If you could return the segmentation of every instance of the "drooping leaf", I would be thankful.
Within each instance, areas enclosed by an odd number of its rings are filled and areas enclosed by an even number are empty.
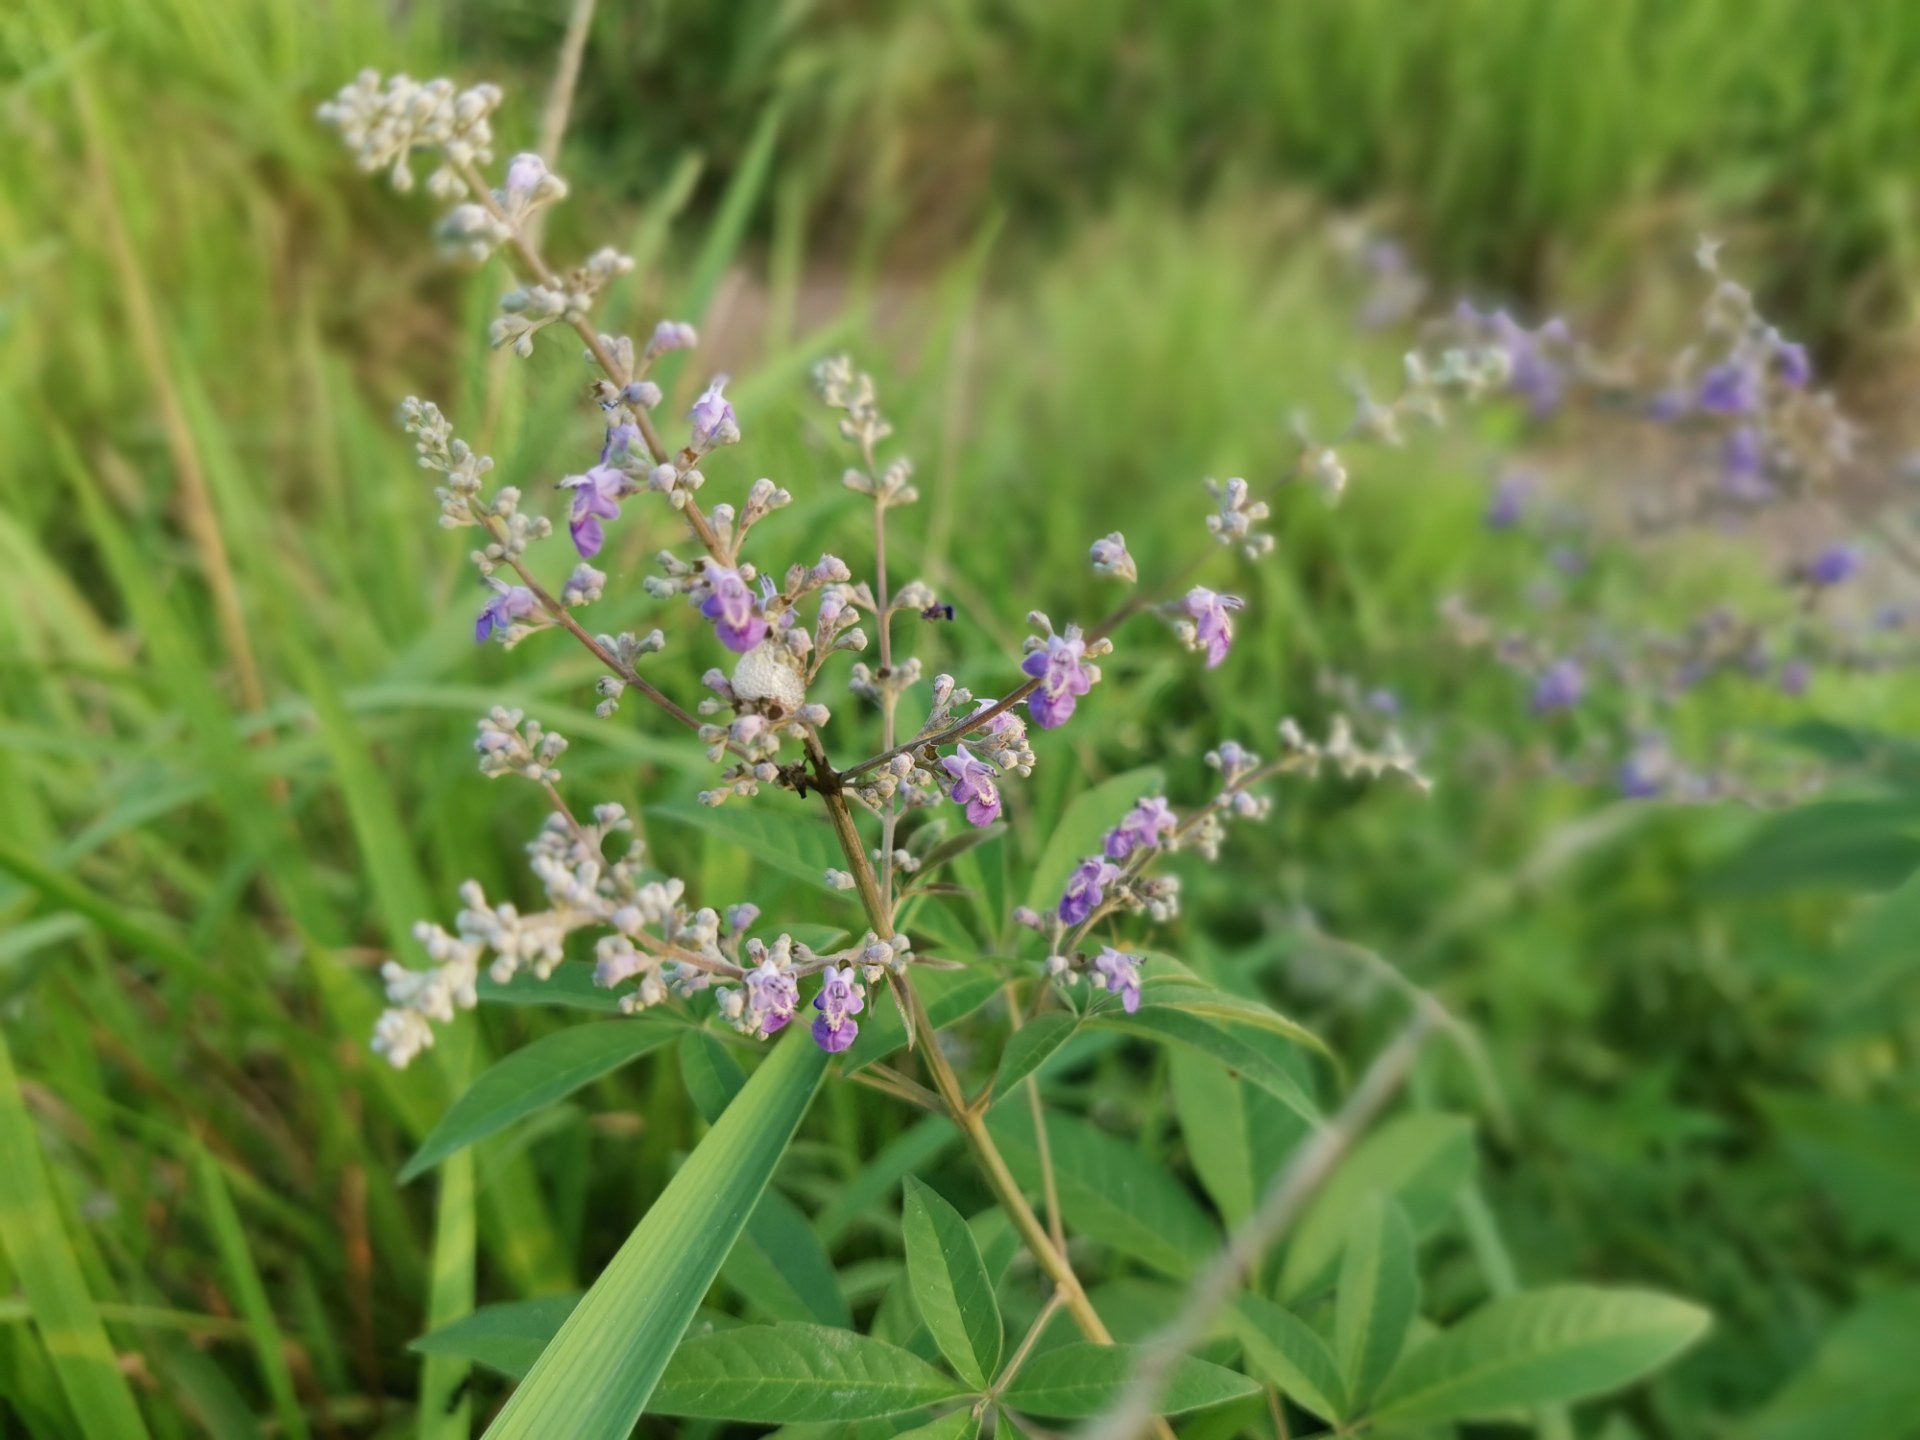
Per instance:
[[[1334,1327],[1335,1347],[1346,1392],[1354,1409],[1363,1409],[1395,1365],[1418,1309],[1419,1286],[1412,1234],[1400,1206],[1389,1196],[1378,1192],[1364,1197],[1353,1213],[1340,1272]]]
[[[1348,1220],[1361,1198],[1377,1189],[1397,1198],[1416,1238],[1431,1232],[1448,1214],[1454,1197],[1473,1170],[1472,1124],[1464,1118],[1432,1112],[1412,1112],[1392,1118],[1360,1142],[1342,1164],[1307,1211],[1289,1247],[1281,1282],[1282,1297],[1297,1297],[1315,1285],[1328,1280],[1346,1240]]]
[[[1099,851],[1104,835],[1140,800],[1165,788],[1162,771],[1149,767],[1114,776],[1075,798],[1053,829],[1034,869],[1026,903],[1041,912],[1057,906],[1068,878],[1082,859]]]
[[[1627,1386],[1678,1355],[1706,1331],[1710,1317],[1699,1307],[1655,1293],[1568,1286],[1531,1291],[1492,1301],[1407,1356],[1382,1389],[1373,1414],[1382,1423],[1432,1423],[1491,1416],[1518,1408],[1573,1401]]]
[[[1000,1065],[994,1080],[993,1095],[996,1102],[1044,1064],[1074,1035],[1079,1023],[1076,1016],[1059,1012],[1049,1012],[1030,1020],[1011,1036],[1001,1056]]]
[[[1061,1206],[1069,1229],[1108,1245],[1170,1275],[1190,1275],[1219,1248],[1220,1235],[1191,1196],[1143,1151],[1071,1115],[1049,1114],[1047,1135]],[[1028,1106],[1007,1105],[990,1112],[989,1126],[1017,1179],[1030,1190],[1038,1191],[1040,1175],[1032,1115]]]
[[[940,1351],[962,1378],[983,1389],[997,1372],[1004,1340],[1003,1326],[992,1283],[964,1218],[933,1189],[910,1177],[906,1181],[903,1226],[908,1275],[922,1319]]]
[[[1712,877],[1716,888],[1743,894],[1772,893],[1785,888],[1831,887],[1874,892],[1895,889],[1920,867],[1920,814],[1906,795],[1883,798],[1822,800],[1792,807],[1761,821],[1747,846]]]
[[[1112,1405],[1139,1367],[1141,1354],[1136,1347],[1075,1342],[1035,1355],[1024,1365],[1002,1396],[1011,1409],[1048,1419],[1073,1419],[1097,1416]],[[1175,1415],[1214,1406],[1259,1393],[1258,1384],[1224,1367],[1187,1356],[1176,1362],[1155,1413]]]
[[[780,1040],[648,1211],[486,1432],[492,1440],[544,1440],[557,1435],[625,1435],[640,1415],[681,1336],[757,1202],[826,1071],[826,1054],[802,1035]]]
[[[1334,1354],[1316,1331],[1283,1307],[1257,1294],[1245,1293],[1237,1297],[1229,1316],[1250,1365],[1283,1393],[1322,1419],[1339,1420],[1348,1413],[1345,1387]]]
[[[647,1020],[624,1020],[575,1025],[540,1038],[501,1059],[483,1073],[453,1105],[400,1173],[401,1182],[413,1179],[452,1154],[566,1097],[594,1080],[668,1042],[679,1033],[677,1028]]]
[[[654,1414],[772,1424],[818,1421],[848,1422],[902,1413],[965,1393],[952,1379],[904,1349],[848,1330],[797,1325],[748,1326],[687,1340],[678,1348],[653,1394],[648,1410]]]
[[[1262,1001],[1213,987],[1188,973],[1151,975],[1142,988],[1142,1009],[1172,1010],[1214,1021],[1271,1032],[1304,1047],[1331,1056],[1327,1046],[1315,1033]]]
[[[578,1292],[486,1306],[414,1340],[408,1348],[420,1354],[451,1355],[480,1364],[518,1381],[526,1374],[582,1298]]]

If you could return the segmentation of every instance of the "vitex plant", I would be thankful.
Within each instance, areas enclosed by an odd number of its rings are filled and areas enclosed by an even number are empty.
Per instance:
[[[497,708],[479,722],[480,771],[541,786],[553,809],[527,849],[543,903],[526,909],[467,883],[453,927],[419,926],[427,967],[390,962],[374,1049],[404,1067],[489,991],[546,984],[635,1019],[563,1029],[477,1078],[414,1160],[415,1173],[673,1037],[693,1046],[711,1128],[577,1306],[544,1301],[483,1311],[420,1342],[524,1377],[487,1432],[499,1436],[623,1437],[642,1414],[953,1437],[1087,1417],[1113,1435],[1168,1428],[1165,1416],[1206,1409],[1227,1427],[1286,1432],[1286,1406],[1344,1433],[1406,1432],[1563,1402],[1633,1381],[1696,1338],[1706,1317],[1684,1302],[1635,1292],[1575,1288],[1504,1294],[1441,1332],[1420,1320],[1416,1246],[1451,1206],[1471,1159],[1465,1123],[1417,1111],[1370,1130],[1430,1030],[1458,1027],[1420,991],[1409,1027],[1324,1114],[1304,1055],[1320,1042],[1270,1006],[1147,947],[1146,931],[1177,913],[1176,853],[1217,860],[1231,828],[1268,813],[1267,783],[1291,773],[1416,774],[1405,745],[1337,720],[1322,740],[1281,719],[1268,754],[1221,736],[1207,758],[1219,778],[1210,795],[1166,795],[1149,782],[1111,781],[1057,816],[1006,803],[1085,708],[1120,702],[1100,660],[1161,635],[1210,668],[1226,662],[1246,605],[1203,569],[1268,560],[1270,506],[1285,490],[1344,486],[1339,452],[1302,434],[1295,464],[1270,486],[1235,478],[1196,489],[1193,559],[1176,576],[1142,577],[1121,532],[1090,540],[1089,565],[1122,596],[1108,614],[1056,623],[1036,610],[993,695],[977,695],[905,649],[953,610],[925,580],[903,580],[889,518],[919,496],[870,377],[838,357],[815,371],[848,456],[843,475],[735,480],[745,427],[716,375],[681,423],[666,420],[655,363],[698,342],[692,324],[663,318],[643,340],[600,331],[595,303],[632,262],[609,248],[559,270],[539,250],[535,219],[568,190],[538,155],[520,154],[491,178],[497,88],[362,74],[321,110],[362,163],[406,190],[423,152],[447,250],[474,262],[499,257],[517,274],[489,338],[525,356],[543,331],[585,347],[600,443],[564,479],[566,539],[425,399],[401,409],[448,529],[474,532],[478,642],[574,642],[597,661],[600,716],[640,706],[691,735],[716,767],[702,802],[731,810],[783,789],[812,805],[816,830],[754,831],[860,906],[863,934],[690,892],[668,855],[645,851],[620,805],[576,806],[560,787],[565,740],[516,710]],[[863,1335],[830,1268],[820,1278],[805,1216],[766,1187],[820,1084],[851,1077],[955,1128],[996,1207],[970,1221],[931,1188],[906,1176],[900,1231],[913,1323],[885,1305]],[[1229,1242],[1183,1186],[1126,1143],[1045,1101],[1039,1072],[1102,1030],[1172,1049],[1192,1109],[1218,1100],[1218,1127],[1259,1126],[1196,1167],[1234,1231]],[[912,919],[1015,811],[1048,905],[1018,907],[1024,955],[986,956]],[[1510,346],[1469,340],[1410,360],[1393,401],[1364,400],[1347,438],[1386,440],[1510,379]],[[660,628],[599,634],[583,620],[613,582],[593,564],[628,510],[669,506],[686,531],[645,582]],[[791,502],[789,486],[836,484],[863,495],[867,575],[836,556],[767,555],[762,522]],[[800,1301],[765,1307],[787,1323],[741,1325],[695,1314],[740,1242]],[[1090,1248],[1192,1284],[1145,1322],[1102,1306],[1081,1275]],[[671,643],[710,651],[704,696],[675,698],[648,678],[648,659]],[[944,1032],[992,1003],[996,1035],[968,1050]],[[1010,1269],[1041,1295],[1013,1334],[1005,1321]],[[773,1041],[748,1076],[734,1054]]]

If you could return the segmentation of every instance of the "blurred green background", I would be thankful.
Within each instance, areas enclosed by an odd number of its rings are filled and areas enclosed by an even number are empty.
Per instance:
[[[589,664],[559,643],[475,650],[475,587],[390,417],[400,395],[429,395],[540,504],[596,442],[571,345],[489,357],[480,339],[500,282],[435,260],[427,206],[357,177],[312,109],[362,66],[504,83],[502,152],[533,141],[568,17],[560,0],[11,0],[0,19],[0,987],[14,1083],[0,1078],[7,1274],[0,1281],[0,1434],[74,1434],[47,1350],[85,1332],[84,1315],[31,1313],[20,1277],[62,1228],[155,1434],[409,1434],[428,1296],[457,1301],[459,1239],[434,1235],[434,1187],[393,1180],[464,1062],[392,1076],[366,1051],[379,965],[471,875],[511,895],[539,801],[473,773],[472,720],[505,701],[574,736],[568,788],[635,808],[691,798],[709,767],[638,711],[594,721]],[[1604,338],[1681,333],[1692,236],[1711,229],[1784,329],[1807,338],[1868,416],[1898,431],[1913,300],[1920,10],[1905,0],[1469,0],[608,4],[594,17],[559,166],[575,195],[553,218],[557,254],[615,242],[639,258],[607,328],[693,318],[710,343],[676,375],[670,410],[729,367],[749,445],[725,458],[726,484],[770,474],[797,496],[766,534],[785,553],[863,550],[805,369],[842,347],[875,371],[926,500],[902,523],[962,620],[921,652],[984,690],[1004,680],[1028,608],[1088,614],[1087,540],[1120,525],[1147,572],[1200,532],[1199,476],[1276,474],[1296,409],[1337,424],[1348,370],[1391,380],[1396,342],[1355,328],[1361,293],[1326,239],[1334,216],[1360,210],[1406,244],[1436,287],[1578,316]],[[1429,748],[1434,797],[1333,783],[1295,790],[1217,866],[1191,865],[1174,949],[1246,973],[1356,1056],[1391,1022],[1313,930],[1373,946],[1480,1028],[1502,1104],[1443,1056],[1421,1073],[1416,1102],[1478,1112],[1481,1178],[1428,1283],[1438,1309],[1469,1303],[1500,1274],[1645,1282],[1712,1305],[1712,1340],[1605,1422],[1607,1436],[1913,1436],[1920,1305],[1919,887],[1919,690],[1903,676],[1822,680],[1808,709],[1765,696],[1703,701],[1687,722],[1700,737],[1754,736],[1797,720],[1800,746],[1857,764],[1832,796],[1783,814],[1624,806],[1521,765],[1534,738],[1510,677],[1435,645],[1438,598],[1518,563],[1480,533],[1485,478],[1515,426],[1497,417],[1403,452],[1358,456],[1347,503],[1285,507],[1278,561],[1234,574],[1254,616],[1230,665],[1203,675],[1159,645],[1123,646],[1095,697],[1014,803],[1042,816],[1103,775],[1161,763],[1176,801],[1204,793],[1203,752],[1230,734],[1261,749],[1281,713],[1323,722],[1328,672],[1394,688]],[[588,1282],[701,1129],[673,1060],[652,1058],[479,1153],[474,1214],[482,1300],[565,1292]],[[839,1085],[816,1111],[781,1180],[813,1210],[908,1121],[877,1098]],[[1610,600],[1644,612],[1765,586],[1772,560],[1733,542],[1696,551],[1665,592],[1622,577]],[[1110,1056],[1065,1089],[1177,1160],[1162,1077]],[[696,830],[654,822],[649,839],[712,902],[800,896]],[[637,506],[617,532],[604,630],[650,615],[636,578],[674,527]],[[836,1240],[844,1262],[887,1254],[885,1204]],[[475,1042],[501,1052],[556,1022],[505,1009]],[[654,673],[684,696],[708,658],[676,642]]]

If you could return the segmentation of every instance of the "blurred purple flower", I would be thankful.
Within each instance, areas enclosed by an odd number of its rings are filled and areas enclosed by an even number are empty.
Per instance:
[[[1811,678],[1811,670],[1806,661],[1796,659],[1789,662],[1781,668],[1778,684],[1782,693],[1791,697],[1799,697],[1805,694]]]
[[[1231,612],[1244,608],[1244,601],[1237,597],[1220,594],[1204,587],[1196,586],[1189,591],[1183,602],[1185,611],[1194,622],[1195,643],[1207,655],[1207,669],[1216,668],[1227,656],[1232,638]]]
[[[1512,473],[1502,477],[1497,484],[1484,517],[1485,526],[1491,531],[1504,531],[1514,528],[1523,517],[1527,501],[1536,483],[1532,474]]]
[[[1119,951],[1108,945],[1093,960],[1092,969],[1100,984],[1111,993],[1121,996],[1123,1010],[1130,1014],[1137,1011],[1141,1001],[1139,957]]]
[[[1103,850],[1108,860],[1121,861],[1137,850],[1158,848],[1161,836],[1172,834],[1177,828],[1177,818],[1164,797],[1157,796],[1143,799],[1104,837]]]
[[[1059,906],[1059,917],[1066,925],[1079,925],[1087,919],[1104,899],[1105,887],[1120,875],[1120,868],[1099,857],[1089,857],[1080,864],[1069,879]]]
[[[822,987],[813,1004],[821,1013],[812,1026],[813,1036],[822,1049],[832,1053],[842,1052],[850,1046],[858,1035],[859,1026],[852,1017],[864,1010],[864,1001],[856,971],[851,966],[840,968],[829,966],[823,973]]]
[[[1806,582],[1817,587],[1828,587],[1840,584],[1854,576],[1863,565],[1863,557],[1856,547],[1842,544],[1830,547],[1814,558],[1804,569]]]
[[[709,564],[704,573],[710,592],[700,605],[701,615],[715,624],[716,635],[727,648],[739,654],[751,650],[765,637],[768,627],[758,600],[737,570]]]
[[[581,475],[567,477],[560,482],[560,488],[574,491],[569,526],[571,536],[581,557],[590,560],[598,554],[604,543],[603,520],[617,519],[620,513],[620,500],[628,483],[625,473],[603,462]]]
[[[1547,715],[1570,709],[1580,701],[1585,691],[1585,675],[1580,665],[1573,659],[1563,658],[1550,665],[1537,679],[1531,696],[1531,707],[1534,715]]]
[[[1084,664],[1086,647],[1076,627],[1070,627],[1066,635],[1049,635],[1045,647],[1028,653],[1021,667],[1024,674],[1041,682],[1027,702],[1034,722],[1044,729],[1052,729],[1064,724],[1074,713],[1078,698],[1085,696],[1091,688],[1094,676]]]
[[[532,591],[524,586],[512,586],[490,576],[486,583],[496,592],[476,618],[475,643],[484,643],[497,632],[503,637],[514,622],[532,614],[537,607],[537,600]]]
[[[995,782],[994,767],[963,751],[942,759],[941,765],[952,781],[949,798],[963,806],[968,821],[977,826],[987,826],[1000,816],[1001,803]]]
[[[1749,367],[1725,362],[1708,370],[1702,377],[1697,394],[1697,404],[1702,410],[1725,415],[1750,415],[1757,408],[1758,392],[1756,376]]]

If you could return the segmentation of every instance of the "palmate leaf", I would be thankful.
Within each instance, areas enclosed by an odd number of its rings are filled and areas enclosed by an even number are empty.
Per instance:
[[[672,1040],[682,1032],[678,1026],[651,1020],[624,1020],[575,1025],[542,1037],[506,1056],[481,1074],[449,1110],[398,1176],[404,1184],[455,1153],[574,1092],[598,1078]]]
[[[1433,1423],[1494,1416],[1519,1408],[1577,1400],[1626,1386],[1662,1365],[1700,1338],[1709,1325],[1708,1312],[1678,1299],[1648,1292],[1568,1286],[1530,1291],[1493,1301],[1408,1355],[1381,1392],[1373,1416],[1380,1423]]]
[[[544,1440],[557,1435],[626,1435],[642,1412],[681,1336],[756,1204],[825,1073],[826,1055],[803,1034],[778,1041],[716,1124],[669,1183],[486,1432],[490,1440]]]
[[[689,1339],[678,1348],[653,1394],[649,1409],[653,1414],[771,1424],[856,1421],[903,1413],[965,1393],[956,1382],[907,1350],[849,1330],[799,1324],[743,1327]]]
[[[1005,1335],[994,1288],[965,1219],[933,1189],[910,1177],[906,1180],[904,1235],[908,1276],[922,1319],[944,1358],[972,1385],[983,1389],[998,1370]]]
[[[1348,1412],[1345,1387],[1334,1354],[1317,1332],[1285,1308],[1259,1295],[1249,1293],[1238,1296],[1228,1317],[1252,1368],[1294,1401],[1325,1420],[1339,1420]]]
[[[1177,1045],[1167,1051],[1174,1106],[1195,1172],[1228,1226],[1239,1226],[1251,1215],[1269,1180],[1309,1130],[1297,1113],[1224,1066],[1198,1052]]]
[[[978,1440],[982,1422],[972,1414],[970,1407],[951,1412],[930,1423],[900,1434],[895,1440]]]
[[[1014,1410],[1049,1419],[1075,1419],[1099,1415],[1112,1405],[1141,1363],[1138,1348],[1073,1342],[1036,1355],[1020,1370],[1001,1398]],[[1176,1362],[1156,1408],[1156,1414],[1176,1415],[1221,1404],[1259,1393],[1259,1385],[1238,1373],[1188,1356]]]

